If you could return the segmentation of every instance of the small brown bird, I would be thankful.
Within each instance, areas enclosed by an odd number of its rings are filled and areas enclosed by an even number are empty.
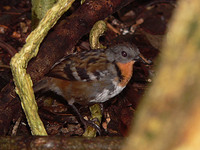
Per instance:
[[[63,97],[75,110],[81,118],[81,115],[73,104],[76,102],[82,105],[87,105],[91,103],[102,103],[110,99],[120,93],[126,86],[132,76],[133,69],[133,65],[140,57],[140,53],[137,47],[133,45],[127,44],[121,44],[105,49],[99,49],[87,51],[83,51],[79,53],[69,55],[64,58],[59,62],[54,65],[49,73],[39,83],[35,85],[34,90],[37,91],[41,90],[48,91],[52,91]],[[83,118],[79,119],[84,122]]]

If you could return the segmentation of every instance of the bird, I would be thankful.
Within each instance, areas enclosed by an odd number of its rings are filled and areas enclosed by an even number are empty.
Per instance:
[[[85,123],[85,121],[74,104],[75,103],[82,105],[87,105],[95,103],[103,103],[109,100],[120,93],[126,86],[131,78],[133,73],[133,66],[135,62],[141,59],[139,50],[136,46],[131,44],[124,43],[108,47],[107,49],[86,50],[68,55],[61,59],[61,60],[54,64],[49,73],[34,86],[34,91],[51,91],[63,97],[68,103],[73,108],[80,118],[81,122]]]

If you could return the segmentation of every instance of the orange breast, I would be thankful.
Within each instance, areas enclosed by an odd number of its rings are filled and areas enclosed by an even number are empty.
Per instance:
[[[122,77],[123,75],[123,80],[121,81],[120,86],[124,87],[128,83],[132,76],[133,66],[133,65],[135,62],[136,61],[131,61],[127,63],[117,63],[118,66],[121,71]]]

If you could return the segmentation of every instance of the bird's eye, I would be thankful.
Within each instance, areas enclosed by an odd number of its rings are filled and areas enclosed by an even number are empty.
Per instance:
[[[127,57],[127,53],[124,51],[122,51],[121,54],[123,57]]]

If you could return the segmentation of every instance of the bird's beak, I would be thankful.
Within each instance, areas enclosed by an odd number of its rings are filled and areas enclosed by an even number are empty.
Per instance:
[[[148,64],[148,65],[152,64],[152,61],[151,60],[147,60],[142,54],[140,54],[133,60],[138,61],[139,60],[140,61],[144,63],[144,64]]]

